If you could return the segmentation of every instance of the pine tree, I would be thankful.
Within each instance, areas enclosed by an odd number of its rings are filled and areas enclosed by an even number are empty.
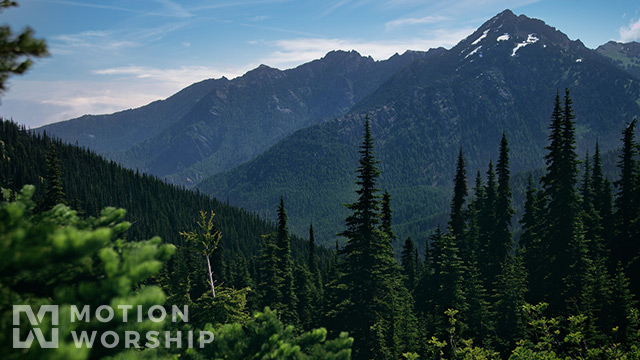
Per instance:
[[[492,286],[491,281],[495,276],[495,267],[501,260],[491,252],[496,250],[494,241],[497,224],[496,212],[497,202],[497,191],[496,176],[492,160],[490,160],[486,174],[487,178],[487,183],[484,189],[484,197],[479,200],[480,206],[478,221],[479,234],[478,247],[479,251],[478,255],[481,272],[487,286]]]
[[[612,284],[612,295],[609,315],[613,324],[617,327],[614,334],[614,340],[621,341],[630,340],[629,337],[634,335],[630,330],[630,317],[632,310],[637,304],[629,288],[629,281],[625,275],[624,270],[619,262]]]
[[[356,340],[354,344],[354,359],[398,358],[402,351],[410,350],[413,344],[411,339],[415,336],[415,320],[409,294],[402,284],[399,266],[393,257],[393,252],[387,234],[380,229],[381,216],[377,180],[380,173],[373,152],[373,144],[368,117],[365,124],[364,139],[360,148],[360,165],[357,170],[358,176],[356,183],[360,188],[356,191],[359,199],[347,206],[353,213],[346,218],[346,230],[340,234],[347,239],[342,254],[340,277],[337,282],[336,289],[349,289],[343,292],[344,297],[338,298],[339,303],[333,305],[329,316],[334,322],[334,328],[348,329]]]
[[[566,259],[570,262],[569,265],[570,270],[564,279],[563,298],[570,313],[580,313],[585,310],[580,302],[582,296],[588,287],[592,286],[593,279],[589,276],[594,263],[589,255],[588,245],[585,236],[581,219],[577,217],[575,228],[574,238],[570,241],[568,255]],[[586,314],[592,316],[594,314]]]
[[[392,242],[396,239],[396,235],[393,233],[392,226],[392,220],[391,199],[391,195],[385,189],[382,199],[381,227],[381,229],[387,236]]]
[[[468,230],[466,235],[467,239],[467,245],[464,252],[461,255],[462,259],[467,262],[473,260],[477,262],[480,251],[480,224],[483,208],[482,204],[485,199],[485,191],[480,171],[478,171],[476,177],[475,184],[473,189],[474,195],[469,205],[467,212],[468,226]]]
[[[501,271],[496,280],[496,285],[494,299],[494,303],[496,328],[495,328],[498,341],[498,349],[503,350],[511,348],[515,345],[515,341],[524,338],[526,322],[523,318],[523,307],[525,304],[525,295],[527,291],[527,274],[522,256],[522,252],[518,250],[515,255],[508,255],[502,265]]]
[[[464,277],[463,284],[465,304],[467,308],[463,315],[468,331],[468,337],[472,339],[477,343],[481,343],[487,340],[490,333],[494,327],[490,310],[487,291],[484,285],[481,273],[476,258],[464,264]]]
[[[320,318],[320,309],[322,308],[323,294],[324,290],[323,288],[322,277],[318,265],[315,243],[315,239],[313,227],[311,223],[309,230],[309,238],[308,259],[308,267],[311,278],[311,306],[314,310],[311,314],[311,323],[316,324]]]
[[[549,199],[554,199],[558,190],[557,188],[553,186],[558,179],[560,171],[559,170],[561,164],[560,160],[562,157],[562,149],[563,121],[562,112],[563,114],[561,99],[559,94],[557,91],[554,103],[554,108],[551,117],[551,123],[549,128],[550,132],[548,139],[550,143],[544,148],[549,152],[544,156],[547,167],[545,175],[542,177],[541,182],[543,184],[545,196]]]
[[[490,269],[488,274],[486,274],[488,283],[492,284],[500,272],[501,264],[513,248],[513,244],[512,235],[510,230],[512,218],[515,212],[512,207],[512,194],[510,184],[509,151],[507,139],[503,132],[500,148],[500,153],[496,168],[497,172],[498,182],[495,211],[496,224],[494,232],[489,244],[490,261],[489,264]]]
[[[405,241],[401,255],[401,265],[403,269],[403,274],[405,277],[405,285],[407,289],[411,291],[414,289],[416,282],[416,276],[415,255],[414,244],[412,239],[409,236]]]
[[[589,258],[591,262],[585,275],[587,283],[582,292],[579,306],[583,314],[591,315],[587,321],[587,327],[590,333],[588,337],[592,343],[601,342],[602,336],[597,334],[603,334],[614,325],[609,322],[607,311],[610,305],[611,291],[611,281],[607,265],[609,260],[607,245],[602,236],[607,236],[604,231],[605,221],[601,215],[601,211],[610,219],[611,204],[610,195],[606,195],[605,181],[602,177],[601,161],[599,153],[599,147],[596,142],[596,152],[593,158],[594,165],[592,169],[588,152],[584,164],[584,174],[581,186],[582,208],[581,214],[584,224],[584,239],[587,245]]]
[[[485,282],[479,263],[480,225],[479,227],[480,218],[483,214],[482,202],[486,200],[480,172],[478,171],[474,188],[474,195],[467,210],[467,216],[468,230],[466,233],[466,245],[460,253],[464,268],[465,274],[464,279],[465,299],[468,306],[468,311],[462,315],[469,330],[467,336],[475,341],[475,343],[481,343],[487,339],[491,328],[493,327],[491,317],[488,299],[487,288],[484,284]]]
[[[293,263],[291,257],[291,248],[287,222],[288,220],[284,204],[284,198],[281,196],[277,214],[278,218],[278,222],[276,240],[278,267],[278,271],[282,280],[280,291],[282,308],[282,318],[284,323],[294,325],[298,324],[297,311],[297,298],[294,289],[294,284]]]
[[[582,314],[589,315],[585,325],[589,333],[586,339],[593,344],[602,343],[602,334],[606,333],[608,329],[614,326],[610,321],[608,314],[611,296],[611,280],[608,265],[608,249],[604,237],[609,236],[605,231],[605,225],[610,232],[612,226],[607,222],[611,221],[611,198],[608,181],[603,178],[598,143],[596,143],[596,151],[593,158],[593,169],[588,152],[584,164],[584,174],[581,186],[582,208],[580,217],[584,223],[584,239],[588,253],[588,259],[586,271],[583,275],[585,284],[579,299],[579,308]],[[579,270],[574,267],[574,272]],[[606,221],[601,215],[605,215]]]
[[[548,294],[547,286],[546,271],[548,252],[548,243],[543,241],[544,233],[544,221],[543,217],[544,209],[544,196],[542,192],[534,189],[531,173],[530,173],[526,193],[525,210],[520,222],[522,226],[523,230],[520,240],[520,245],[523,250],[523,260],[528,276],[529,290],[527,296],[528,302],[536,304],[547,300],[546,294]]]
[[[46,159],[47,168],[46,175],[46,184],[45,197],[41,206],[41,210],[48,210],[59,204],[66,204],[65,198],[66,196],[63,189],[62,178],[62,171],[60,162],[58,158],[55,145],[52,143],[47,154]]]
[[[297,299],[296,306],[297,317],[299,320],[300,325],[303,330],[308,330],[313,327],[314,319],[314,313],[315,309],[314,304],[314,288],[312,280],[312,275],[305,263],[296,263],[295,268],[294,286]]]
[[[546,235],[542,238],[548,242],[549,256],[547,260],[548,295],[551,309],[564,311],[566,305],[564,295],[564,279],[571,275],[570,242],[576,237],[575,228],[579,210],[579,198],[576,189],[578,170],[578,162],[575,147],[575,129],[571,98],[567,88],[564,99],[564,105],[559,114],[556,112],[559,108],[557,94],[552,119],[549,152],[545,157],[547,164],[547,172],[541,180],[548,200],[546,215]]]
[[[461,244],[463,243],[465,228],[465,223],[464,210],[463,208],[467,194],[466,175],[465,163],[462,151],[462,148],[460,148],[457,165],[455,178],[454,179],[454,194],[451,203],[451,210],[449,224],[449,228],[452,233],[454,238]]]
[[[595,148],[595,152],[593,156],[593,165],[591,178],[592,192],[592,202],[594,210],[600,221],[599,232],[599,236],[603,250],[603,256],[608,264],[609,272],[613,275],[615,268],[611,262],[609,262],[610,256],[609,250],[611,249],[614,230],[613,217],[611,184],[604,176],[602,168],[602,161],[598,142],[596,142]]]
[[[439,226],[438,226],[435,232],[425,242],[425,259],[418,278],[418,282],[415,291],[416,309],[421,316],[425,317],[434,313],[433,298],[436,291],[436,285],[434,275],[436,253],[440,253],[439,248],[442,241],[442,232]]]
[[[605,257],[605,246],[601,238],[602,230],[602,219],[599,213],[596,209],[596,200],[594,192],[591,164],[588,151],[584,161],[584,169],[582,182],[580,192],[582,203],[581,216],[584,226],[585,237],[590,246],[589,250],[593,259]]]
[[[322,312],[318,317],[322,319],[323,324],[328,324],[328,328],[335,331],[341,331],[345,329],[342,314],[345,308],[340,308],[341,303],[346,296],[346,290],[342,282],[342,275],[341,271],[342,267],[341,260],[339,254],[341,253],[337,239],[335,242],[335,248],[331,253],[331,257],[323,288],[324,289],[321,306]]]
[[[319,271],[318,267],[316,249],[314,232],[313,228],[313,224],[310,224],[309,233],[309,237],[308,260],[308,267],[312,274],[316,274],[319,275]]]
[[[635,138],[635,127],[638,121],[634,119],[623,131],[623,148],[618,163],[620,171],[620,179],[614,183],[618,189],[615,201],[616,211],[615,215],[616,221],[616,235],[612,247],[612,263],[620,262],[629,278],[632,293],[640,294],[640,234],[637,229],[640,224],[640,213],[638,209],[639,193],[640,189],[638,179],[640,170],[638,164],[638,144]]]
[[[231,283],[234,288],[239,289],[248,287],[250,288],[254,288],[253,280],[249,271],[249,267],[245,256],[243,252],[239,251],[235,256],[233,263],[232,270]]]
[[[437,322],[437,328],[443,332],[439,336],[443,335],[448,321],[444,314],[446,310],[452,308],[457,310],[464,314],[468,309],[468,305],[466,301],[464,288],[464,265],[459,255],[459,249],[451,228],[447,233],[440,237],[439,243],[433,246],[438,250],[434,255],[434,281],[436,285],[436,290],[434,298],[434,309],[435,313],[438,317]],[[466,329],[466,325],[460,322],[456,328],[463,333]]]
[[[282,275],[279,269],[278,248],[276,244],[274,234],[271,234],[263,236],[259,259],[259,270],[260,280],[258,288],[261,293],[261,308],[268,306],[278,311],[281,307],[280,302],[282,298],[282,292],[281,294],[283,280]]]

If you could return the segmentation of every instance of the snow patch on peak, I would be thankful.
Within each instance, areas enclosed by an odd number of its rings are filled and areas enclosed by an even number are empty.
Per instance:
[[[486,37],[489,31],[490,30],[485,30],[481,36],[473,42],[472,43],[471,45],[477,45],[480,41]]]
[[[529,34],[527,40],[523,42],[516,44],[516,47],[513,49],[512,54],[511,56],[515,56],[518,50],[530,44],[532,44],[540,40],[539,39],[539,38],[534,35],[536,34]]]
[[[479,46],[465,56],[465,59],[468,58],[468,57],[473,55],[479,51],[482,47],[483,46]],[[479,55],[482,56],[482,54]]]
[[[498,43],[500,41],[506,41],[510,39],[510,35],[508,33],[504,33],[506,34],[501,35],[498,37],[497,38]]]

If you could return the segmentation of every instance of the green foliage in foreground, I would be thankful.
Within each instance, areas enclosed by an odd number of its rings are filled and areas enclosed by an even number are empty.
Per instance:
[[[331,340],[326,340],[327,332],[324,328],[315,329],[297,336],[293,326],[285,326],[279,321],[276,312],[266,308],[264,312],[255,314],[252,319],[244,324],[236,323],[226,324],[216,329],[209,325],[204,328],[215,333],[215,340],[210,348],[203,352],[208,358],[217,359],[293,359],[318,360],[322,359],[331,360],[346,360],[351,358],[351,347],[353,340],[344,332],[340,334],[338,338]]]
[[[237,311],[244,311],[246,290],[221,289],[214,300],[208,291],[196,301],[187,303],[195,306],[190,313],[190,324],[169,324],[169,317],[163,322],[154,322],[146,316],[150,307],[165,304],[166,296],[159,286],[149,284],[176,250],[173,245],[165,244],[157,237],[144,241],[128,241],[123,237],[130,224],[124,220],[125,209],[105,208],[98,217],[80,218],[75,211],[62,204],[58,204],[48,211],[34,215],[35,203],[31,200],[36,188],[26,185],[18,195],[3,189],[3,193],[16,201],[0,203],[0,345],[0,356],[4,359],[87,359],[102,358],[125,359],[167,359],[171,358],[214,359],[349,359],[352,340],[344,332],[335,340],[326,340],[327,330],[320,328],[297,336],[292,326],[284,326],[273,311],[268,309],[245,321],[222,324],[214,320],[232,318]],[[55,327],[59,332],[59,347],[44,350],[36,340],[29,349],[13,349],[13,304],[31,305],[36,313],[41,305],[59,305],[59,326],[46,318],[39,326],[47,340]],[[144,333],[151,331],[194,330],[194,338],[198,339],[198,330],[191,324],[202,324],[200,328],[213,332],[216,340],[203,349],[182,349],[166,348],[162,334],[157,338],[161,344],[156,348],[124,348],[125,331]],[[91,349],[86,346],[76,347],[71,331],[96,331],[100,334],[113,330],[120,338],[120,345],[113,348],[105,348],[96,340]],[[98,321],[90,315],[91,321],[70,321],[71,308],[74,304],[81,310],[86,304],[93,311],[102,305],[108,305],[115,310],[115,317],[107,323]],[[123,312],[117,305],[142,306],[143,320],[123,321]],[[19,330],[23,340],[32,329],[24,315]],[[228,309],[222,302],[241,304],[239,309]],[[147,343],[143,340],[137,344],[144,347]]]
[[[443,341],[434,336],[427,341],[427,356],[431,359],[456,359],[475,360],[508,358],[510,360],[558,360],[569,359],[578,360],[615,359],[621,360],[640,359],[640,314],[636,308],[629,316],[629,322],[634,324],[634,332],[632,340],[623,345],[615,341],[599,346],[589,346],[585,341],[588,318],[583,315],[547,318],[544,313],[548,306],[547,302],[536,305],[524,304],[522,311],[528,321],[527,334],[526,338],[518,341],[517,346],[507,357],[489,348],[474,345],[473,340],[461,339],[457,334],[458,318],[459,310],[449,309],[444,313],[448,317],[449,325],[447,331],[448,335]],[[417,353],[404,353],[404,358],[416,360],[421,359]]]
[[[122,338],[126,330],[144,332],[153,330],[160,331],[163,325],[145,319],[141,322],[122,322],[123,313],[118,311],[110,323],[70,321],[71,306],[76,305],[79,309],[88,304],[92,310],[102,305],[109,305],[115,310],[119,304],[131,305],[135,308],[140,305],[146,312],[151,306],[164,303],[165,296],[158,286],[141,286],[141,283],[158,271],[174,252],[173,245],[161,244],[161,239],[156,237],[146,241],[132,242],[123,239],[123,234],[131,224],[122,220],[125,214],[123,209],[105,208],[98,217],[80,218],[76,212],[61,204],[48,211],[34,215],[35,203],[31,200],[35,190],[34,186],[25,186],[14,202],[0,204],[0,284],[0,343],[4,359],[82,359],[112,356],[123,349],[107,349],[95,344],[92,349],[75,347],[70,331],[114,331]],[[55,349],[42,349],[34,342],[30,349],[12,349],[13,304],[31,305],[35,311],[42,305],[59,305],[59,347]],[[20,326],[21,338],[25,339],[29,331],[28,322],[25,317]],[[47,339],[51,333],[52,323],[46,323],[40,326]],[[128,350],[131,359],[136,357],[137,350]]]

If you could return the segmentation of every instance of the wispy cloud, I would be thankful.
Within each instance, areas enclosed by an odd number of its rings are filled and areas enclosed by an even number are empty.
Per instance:
[[[257,22],[266,20],[270,18],[270,16],[264,15],[259,15],[261,16],[256,16],[249,19],[251,21],[253,21]]]
[[[320,18],[328,15],[340,8],[344,6],[345,6],[351,2],[351,0],[338,0],[329,6],[325,11],[320,14]]]
[[[139,45],[138,42],[127,40],[120,40],[115,38],[115,34],[111,31],[85,31],[77,34],[65,34],[54,36],[51,38],[53,45],[53,52],[56,54],[57,50],[68,51],[72,48],[98,48],[111,51],[127,47],[135,47]]]
[[[192,11],[200,11],[204,10],[225,8],[238,7],[252,6],[261,5],[267,5],[279,3],[291,2],[293,0],[247,0],[243,1],[237,0],[239,1],[215,2],[207,1],[199,5],[194,6],[189,9]]]
[[[388,8],[409,7],[415,7],[435,9],[459,11],[461,9],[471,10],[472,9],[485,9],[489,7],[508,8],[513,8],[541,1],[543,0],[434,0],[427,2],[423,0],[385,0],[381,5]]]
[[[179,17],[183,18],[192,16],[192,14],[187,11],[178,4],[168,0],[157,0],[163,7],[162,9],[146,10],[136,9],[104,4],[100,4],[85,2],[81,2],[65,0],[40,0],[40,1],[49,3],[72,6],[99,9],[119,11],[143,15],[169,17]]]
[[[621,27],[619,31],[620,35],[620,41],[623,42],[637,41],[640,40],[640,18],[636,20],[632,19],[628,26]]]
[[[156,0],[158,3],[162,4],[168,15],[183,18],[192,17],[193,15],[183,7],[179,4],[173,1],[167,0]]]
[[[93,30],[72,34],[61,34],[50,37],[51,50],[53,54],[64,55],[72,54],[78,51],[84,51],[88,49],[96,50],[100,52],[106,51],[111,52],[127,48],[135,48],[151,42],[160,40],[168,34],[185,26],[188,22],[169,22],[155,27],[122,29],[100,30]]]
[[[121,76],[131,79],[141,79],[157,81],[168,84],[174,84],[178,87],[183,87],[204,79],[226,76],[232,78],[240,75],[248,70],[244,68],[230,69],[232,68],[220,69],[203,66],[184,66],[177,68],[159,68],[140,66],[126,66],[96,70],[92,72],[98,75]]]
[[[230,21],[228,22],[233,23],[240,26],[254,28],[276,32],[307,36],[317,36],[313,34],[308,32],[307,32],[288,29],[270,26],[265,26],[252,23],[238,23]]]
[[[427,17],[414,18],[416,17],[404,18],[390,21],[385,24],[385,28],[388,30],[398,27],[410,25],[425,24],[432,24],[440,22],[447,20],[447,17],[441,16],[425,16]]]

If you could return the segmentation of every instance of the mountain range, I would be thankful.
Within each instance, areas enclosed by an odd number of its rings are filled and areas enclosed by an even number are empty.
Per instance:
[[[335,51],[328,54],[323,58],[289,70],[283,71],[263,65],[231,81],[225,78],[205,80],[190,86],[165,100],[155,102],[143,107],[110,115],[89,115],[41,128],[64,140],[88,147],[128,167],[159,176],[177,184],[192,185],[214,173],[230,169],[258,155],[278,141],[299,129],[331,119],[347,113],[353,105],[376,89],[400,68],[427,54],[420,52],[407,52],[384,61],[377,61],[354,52]]]
[[[638,43],[622,44],[611,42],[593,50],[541,21],[504,10],[449,50],[441,48],[422,52],[408,52],[380,62],[352,52],[333,51],[321,59],[284,71],[262,66],[236,79],[213,79],[194,84],[166,100],[111,115],[88,116],[42,127],[59,138],[86,146],[127,166],[159,176],[173,183],[195,186],[200,190],[264,216],[273,217],[280,195],[285,196],[291,230],[302,235],[313,221],[317,239],[328,243],[342,229],[347,211],[341,204],[353,201],[358,152],[365,117],[370,117],[382,174],[380,185],[392,194],[396,234],[423,238],[436,223],[444,224],[457,153],[462,148],[471,178],[477,170],[485,171],[490,158],[496,159],[500,137],[504,131],[510,141],[512,173],[541,167],[555,93],[570,89],[577,118],[578,149],[582,154],[598,140],[604,152],[619,146],[620,132],[628,121],[640,114],[640,55]]]

